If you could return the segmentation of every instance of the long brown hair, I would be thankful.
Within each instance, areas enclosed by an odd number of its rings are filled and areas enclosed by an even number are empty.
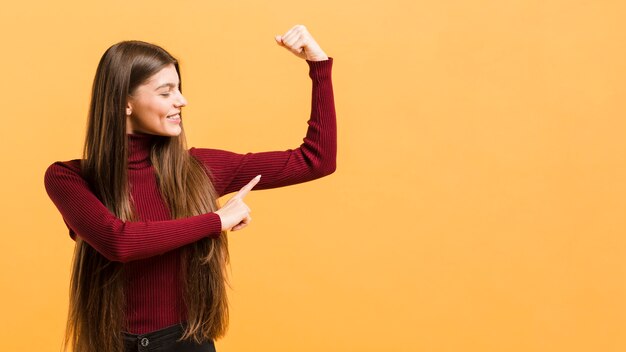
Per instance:
[[[82,173],[96,195],[111,212],[124,221],[131,221],[136,219],[130,195],[127,176],[128,150],[125,107],[128,97],[138,86],[167,65],[173,64],[180,76],[179,65],[174,57],[158,46],[140,41],[124,41],[114,45],[107,50],[99,62],[93,85],[88,124],[81,165]],[[124,282],[123,264],[110,261],[77,236],[70,289],[70,301],[65,341],[65,348],[71,347],[74,352],[98,351],[109,352],[123,352],[122,333],[125,329]],[[228,307],[226,287],[226,269],[229,259],[226,232],[218,238],[206,238],[184,247],[182,251],[181,284],[184,290],[183,296],[187,314],[187,323],[183,338],[199,342],[215,339],[225,334],[228,323]],[[212,185],[209,171],[187,153],[184,129],[178,137],[155,137],[150,154],[163,200],[168,206],[173,218],[182,218],[218,210],[217,195]]]

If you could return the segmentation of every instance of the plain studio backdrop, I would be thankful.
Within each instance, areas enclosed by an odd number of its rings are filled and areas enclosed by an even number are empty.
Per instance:
[[[276,44],[273,36],[304,23],[334,62],[333,75],[338,123],[338,167],[333,175],[310,183],[251,193],[247,198],[255,221],[243,231],[231,233],[231,326],[228,335],[216,343],[219,352],[248,351],[625,351],[626,345],[626,122],[625,118],[626,6],[623,1],[444,0],[440,1],[142,1],[27,1],[6,3],[0,15],[2,134],[0,138],[2,234],[0,238],[0,351],[59,351],[64,329],[73,245],[60,215],[44,191],[43,172],[52,161],[80,158],[92,80],[100,57],[109,46],[121,40],[138,39],[159,44],[180,59],[184,94],[190,102],[184,113],[189,146],[226,149],[240,153],[295,148],[303,141],[309,115],[311,86],[307,64]]]

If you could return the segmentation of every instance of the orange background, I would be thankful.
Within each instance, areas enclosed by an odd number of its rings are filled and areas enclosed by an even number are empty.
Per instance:
[[[221,351],[626,351],[626,122],[625,118],[626,6],[623,1],[453,1],[178,1],[102,1],[11,2],[0,13],[2,39],[0,99],[2,103],[0,200],[3,219],[0,264],[0,351],[59,351],[64,327],[73,241],[43,187],[43,172],[52,161],[79,158],[84,136],[91,84],[98,60],[106,48],[123,39],[140,39],[162,45],[181,60],[184,91],[189,103],[185,114],[189,145],[242,152],[290,149],[299,145],[305,134],[310,105],[310,82],[306,63],[275,44],[273,37],[300,23],[305,24],[326,52],[335,59],[334,79],[339,135],[337,173],[311,183],[252,193],[247,197],[255,221],[246,230],[231,234],[232,329],[216,346]]]

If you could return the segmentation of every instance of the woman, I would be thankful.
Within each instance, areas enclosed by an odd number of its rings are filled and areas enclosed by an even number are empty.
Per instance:
[[[119,42],[107,50],[99,63],[94,81],[87,132],[82,159],[53,163],[45,173],[45,187],[76,243],[71,282],[70,301],[65,344],[75,351],[215,351],[213,341],[225,334],[228,323],[225,268],[228,262],[227,231],[241,230],[251,222],[250,211],[243,199],[250,190],[275,188],[313,180],[335,172],[336,125],[331,75],[332,59],[325,54],[304,26],[298,25],[275,39],[278,44],[307,61],[313,88],[311,114],[304,143],[294,150],[240,154],[222,150],[205,148],[186,148],[181,110],[187,103],[181,92],[178,62],[161,47],[138,41]],[[217,203],[218,197],[235,191],[239,192],[221,207]]]

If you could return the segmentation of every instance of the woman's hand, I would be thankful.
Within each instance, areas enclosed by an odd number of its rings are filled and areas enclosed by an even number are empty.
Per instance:
[[[237,193],[233,197],[229,199],[227,203],[214,213],[219,214],[222,225],[222,231],[227,231],[229,230],[234,231],[239,230],[247,226],[250,222],[252,220],[249,214],[251,210],[244,202],[243,199],[254,186],[259,182],[261,175],[259,175],[254,178]]]
[[[310,61],[320,61],[327,60],[328,57],[313,38],[304,25],[296,25],[289,30],[283,35],[276,35],[275,38],[277,44],[289,50],[297,56]]]

